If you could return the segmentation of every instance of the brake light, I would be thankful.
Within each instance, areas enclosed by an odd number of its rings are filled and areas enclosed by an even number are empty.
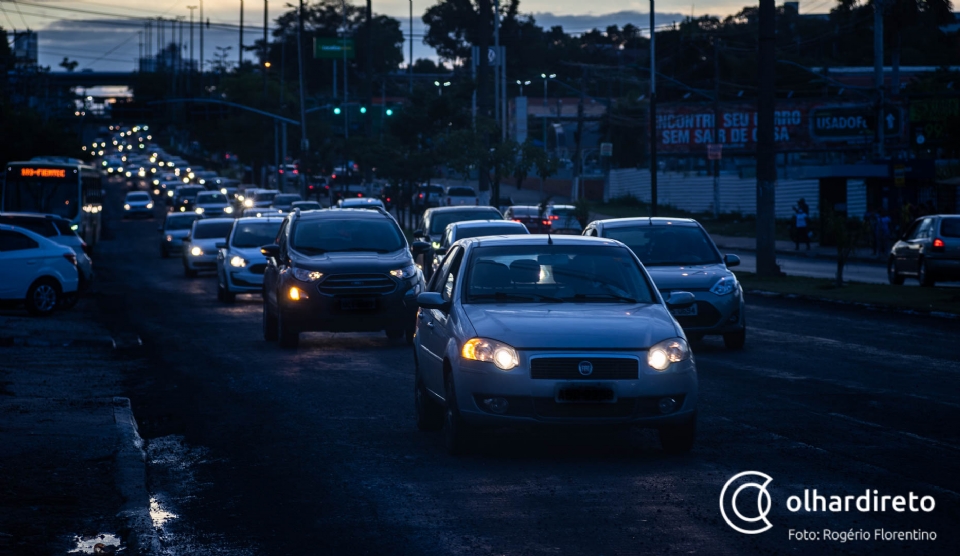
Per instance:
[[[357,196],[358,198],[362,198],[363,196],[363,194],[362,193],[358,193]]]
[[[522,221],[519,219],[513,219],[514,223],[515,222],[521,223]]]
[[[420,199],[423,199],[424,198],[424,194],[422,193],[420,193],[419,196]]]
[[[279,174],[283,174],[284,172],[283,168],[282,170],[281,168],[279,171]]]
[[[556,215],[552,215],[548,218],[551,220],[558,220],[559,218],[560,217]]]
[[[386,200],[386,202],[389,202],[387,203],[391,202],[391,198],[387,197]]]
[[[336,174],[332,174],[331,177],[331,179],[335,179],[337,178]]]
[[[72,265],[77,266],[77,259],[75,254],[73,253],[64,253],[63,255],[65,259],[69,261]]]
[[[945,242],[940,238],[935,238],[932,245],[932,251],[937,252],[943,252],[945,249]]]
[[[542,224],[545,226],[550,226],[551,224],[550,220],[542,220]]]

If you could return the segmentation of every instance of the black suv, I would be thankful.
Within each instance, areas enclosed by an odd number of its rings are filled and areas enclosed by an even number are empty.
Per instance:
[[[281,226],[276,244],[261,248],[268,261],[263,281],[263,334],[267,341],[278,341],[282,347],[296,348],[300,333],[308,331],[355,332],[385,331],[390,338],[405,337],[408,343],[412,343],[417,310],[416,297],[424,288],[423,274],[414,263],[408,243],[395,219],[383,210],[346,209],[301,212],[296,210],[286,218]],[[429,248],[423,242],[413,244],[416,253]]]

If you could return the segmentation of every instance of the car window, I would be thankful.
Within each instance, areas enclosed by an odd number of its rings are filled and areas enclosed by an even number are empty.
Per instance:
[[[452,299],[455,288],[458,272],[463,256],[463,249],[458,246],[450,251],[444,259],[439,270],[434,276],[429,287],[430,291],[441,293],[445,301]]]
[[[450,187],[448,191],[448,195],[453,196],[475,196],[473,189],[465,187]]]
[[[277,196],[277,192],[273,191],[266,191],[260,192],[258,191],[254,196],[255,201],[273,200]]]
[[[458,230],[457,240],[469,238],[498,235],[528,235],[529,231],[524,227],[520,225],[506,226],[508,225],[492,225],[490,226],[482,226],[463,228]]]
[[[920,226],[922,222],[921,220],[917,220],[912,223],[910,227],[904,235],[904,238],[907,240],[916,239]]]
[[[701,228],[689,226],[640,226],[608,228],[603,236],[620,241],[629,246],[645,266],[681,266],[715,264],[721,263],[721,258],[712,241]]]
[[[281,221],[273,222],[255,222],[239,223],[235,226],[230,243],[235,247],[242,248],[253,248],[274,243],[280,228]]]
[[[164,227],[165,230],[186,230],[191,228],[194,221],[200,218],[200,216],[196,214],[183,214],[185,215],[168,216],[165,222]]]
[[[940,236],[955,238],[960,237],[960,218],[945,218],[941,221],[940,230]]]
[[[210,222],[202,221],[197,223],[193,235],[193,239],[206,239],[221,238],[226,239],[230,232],[234,224],[232,221],[220,222]]]
[[[636,261],[627,249],[618,246],[543,244],[480,247],[473,249],[467,272],[464,303],[595,302],[615,302],[654,303],[656,298],[651,287]]]
[[[6,252],[33,249],[38,248],[39,244],[31,238],[21,233],[11,230],[0,230],[0,251]]]
[[[30,231],[38,234],[44,237],[53,237],[59,235],[52,221],[45,218],[39,217],[11,216],[5,216],[0,219],[0,223],[8,224],[24,228]]]
[[[429,233],[430,235],[441,234],[449,224],[457,222],[479,220],[501,219],[499,212],[494,209],[480,209],[478,210],[457,210],[434,213],[431,218]]]
[[[315,220],[300,220],[295,223],[291,233],[291,248],[309,255],[336,252],[365,252],[388,253],[396,251],[405,247],[405,241],[396,223],[391,219],[346,219],[332,218]]]
[[[72,229],[69,221],[65,220],[52,220],[53,223],[60,235],[71,236],[76,235],[76,232]]]
[[[149,201],[150,197],[147,193],[139,192],[134,193],[129,193],[126,197],[128,201]]]
[[[924,218],[916,232],[916,235],[914,239],[922,239],[930,237],[933,221],[933,219],[929,218]]]

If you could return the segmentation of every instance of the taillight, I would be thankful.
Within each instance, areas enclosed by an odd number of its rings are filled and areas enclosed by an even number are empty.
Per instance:
[[[522,221],[519,219],[513,219],[514,223],[515,222],[521,223]]]
[[[363,196],[363,194],[362,193],[358,193],[357,196],[358,198],[362,198]]]
[[[559,218],[560,217],[556,215],[552,215],[548,218],[551,220],[558,220]]]
[[[542,224],[545,226],[549,226],[551,225],[551,221],[549,220],[542,220]]]
[[[937,252],[943,252],[945,249],[945,242],[940,238],[934,238],[932,245],[932,251]]]
[[[424,194],[422,193],[420,193],[419,196],[420,199],[423,199],[424,198]]]
[[[387,197],[386,200],[386,202],[389,202],[387,203],[391,202],[391,198]]]
[[[77,259],[75,254],[73,253],[64,253],[63,255],[65,259],[69,261],[72,265],[77,266]]]

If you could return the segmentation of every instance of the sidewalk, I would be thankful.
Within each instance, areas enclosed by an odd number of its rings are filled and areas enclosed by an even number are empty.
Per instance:
[[[837,260],[837,247],[825,247],[812,242],[809,251],[803,243],[797,251],[794,242],[783,240],[776,240],[775,245],[776,254],[798,257]],[[725,250],[756,252],[756,238],[750,237],[739,237],[710,234],[719,249]],[[872,255],[869,248],[855,249],[847,261],[854,262],[870,263],[881,265],[885,264],[885,257]]]
[[[0,310],[0,447],[0,554],[94,554],[99,543],[102,553],[115,553],[135,530],[149,530],[149,501],[145,487],[145,465],[128,399],[121,397],[124,370],[130,366],[130,360],[118,356],[117,342],[96,323],[97,299],[87,296],[72,310],[59,312],[48,318],[29,317],[23,310]],[[140,527],[130,526],[139,519]]]

